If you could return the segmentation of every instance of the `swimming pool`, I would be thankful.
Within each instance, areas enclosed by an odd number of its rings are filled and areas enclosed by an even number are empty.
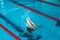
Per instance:
[[[56,25],[57,21],[59,25],[60,25],[60,21],[59,23],[57,20],[53,20],[53,18],[50,18],[43,15],[37,14],[37,13],[41,12],[48,15],[58,19],[59,21],[60,17],[60,7],[51,5],[51,4],[46,3],[35,0],[32,1],[32,0],[31,1],[27,0],[26,1],[28,2],[23,1],[25,0],[19,1],[21,0],[16,0],[17,3],[18,1],[19,5],[14,4],[13,2],[7,0],[3,0],[1,1],[0,2],[1,2],[0,6],[1,4],[0,10],[1,8],[0,13],[0,24],[4,25],[6,28],[7,28],[22,40],[60,40],[60,26],[58,26]],[[30,18],[32,22],[36,24],[38,28],[33,30],[32,32],[28,32],[27,27],[26,23],[27,24],[26,18]],[[0,27],[1,32],[0,30],[1,39],[0,40],[16,40],[11,36],[5,31],[1,28]],[[60,4],[57,0],[45,0],[48,2],[52,2],[56,4]],[[18,6],[21,4],[22,4],[26,6],[28,6],[25,8],[21,6]],[[27,8],[29,7],[30,8],[34,9],[35,11],[30,11],[32,10]],[[40,11],[39,12],[35,12],[36,10]],[[21,30],[23,31],[18,31]],[[26,35],[24,35],[25,33]],[[2,2],[3,2],[3,3],[2,4]],[[3,17],[2,18],[2,16],[3,16]],[[28,34],[26,34],[26,33],[27,33]],[[29,35],[31,36],[28,36]]]

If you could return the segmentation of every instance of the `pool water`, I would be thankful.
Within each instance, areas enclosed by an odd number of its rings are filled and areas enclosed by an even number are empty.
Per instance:
[[[56,26],[56,23],[58,22],[50,18],[46,17],[42,15],[37,14],[38,14],[22,7],[20,6],[15,5],[16,5],[8,0],[0,0],[0,14],[1,14],[6,17],[7,19],[10,20],[12,23],[14,23],[19,29],[23,30],[25,32],[17,31],[17,29],[14,28],[13,26],[10,24],[10,22],[8,22],[2,18],[1,18],[1,16],[0,16],[0,24],[4,25],[5,27],[8,28],[11,32],[13,32],[15,35],[18,36],[21,40],[60,40],[60,26],[59,27],[58,26]],[[26,5],[27,6],[40,11],[39,11],[48,15],[55,17],[56,18],[60,19],[60,7],[54,6],[53,5],[50,5],[46,3],[40,2],[36,0],[22,0],[20,1],[20,0],[14,0],[17,1],[19,3]],[[27,24],[26,18],[28,18],[29,17],[37,25],[38,28],[36,29],[30,33],[28,32],[26,24]],[[1,36],[0,36],[0,40],[16,40],[10,35],[5,31],[2,28],[0,28],[0,34]],[[49,2],[52,2],[57,4],[60,4],[60,2],[58,0],[45,0]],[[27,32],[32,37],[25,37],[25,36],[21,36],[24,35],[24,33],[26,33]],[[38,38],[35,37],[38,37]],[[26,35],[26,36],[28,36]],[[31,35],[32,35],[32,36]],[[39,37],[38,37],[39,36]],[[40,37],[40,38],[39,37]],[[39,38],[39,39],[38,38]]]

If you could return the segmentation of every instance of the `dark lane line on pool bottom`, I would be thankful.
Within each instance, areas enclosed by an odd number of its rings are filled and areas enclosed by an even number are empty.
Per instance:
[[[50,2],[42,0],[37,0],[40,2],[42,2],[53,6],[60,7],[60,4],[57,4]]]
[[[0,18],[1,18],[7,22],[8,23],[12,25],[14,29],[18,31],[19,33],[23,33],[23,34],[24,35],[19,34],[23,37],[25,37],[29,39],[27,40],[34,39],[35,40],[36,39],[40,39],[42,37],[40,36],[39,38],[39,34],[36,38],[33,38],[33,36],[27,33],[24,33],[24,32],[21,28],[20,30],[20,27],[16,25],[3,15],[1,14],[0,13]]]

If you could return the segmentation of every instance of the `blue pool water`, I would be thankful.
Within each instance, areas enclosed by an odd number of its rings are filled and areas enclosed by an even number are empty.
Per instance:
[[[60,27],[56,26],[56,24],[57,22],[55,20],[46,17],[48,17],[43,16],[29,10],[28,10],[20,6],[18,6],[7,0],[2,0],[2,1],[0,0],[0,14],[4,15],[8,19],[16,25],[18,25],[19,28],[21,28],[24,32],[29,32],[27,30],[26,24],[27,22],[26,22],[26,18],[28,18],[28,17],[31,18],[31,19],[39,27],[32,32],[32,33],[28,33],[28,34],[32,34],[33,38],[36,38],[39,34],[41,37],[39,40],[60,40]],[[16,0],[18,3],[21,3],[29,7],[33,8],[32,8],[40,11],[51,16],[53,16],[53,17],[60,19],[60,7],[54,6],[41,2],[35,0],[26,0],[27,2],[25,2],[25,0],[23,0],[20,2],[20,0]],[[24,33],[19,32],[13,28],[14,27],[4,20],[4,19],[0,18],[0,24],[4,25],[6,28],[8,28],[9,30],[15,34],[15,35],[17,35],[19,38],[21,38],[21,40],[31,40],[31,38],[30,39],[25,37],[22,37],[22,35]],[[2,28],[0,28],[0,40],[16,40],[10,35],[5,31]],[[45,0],[50,2],[53,2],[53,3],[60,4],[59,1],[56,0]],[[35,40],[35,39],[32,39],[32,40]],[[3,4],[1,2],[3,2]],[[36,40],[38,40],[37,38]],[[2,6],[4,6],[2,7]]]

